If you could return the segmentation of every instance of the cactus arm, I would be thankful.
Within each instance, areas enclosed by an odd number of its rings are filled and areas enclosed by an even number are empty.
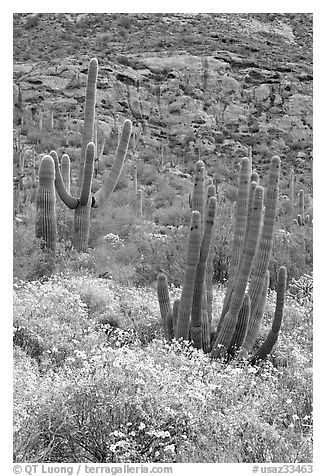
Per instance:
[[[243,158],[241,162],[239,186],[235,215],[235,226],[232,244],[230,268],[229,278],[220,321],[219,326],[222,324],[223,318],[228,309],[231,297],[235,276],[239,265],[241,253],[243,246],[245,234],[249,200],[250,165],[248,158]]]
[[[40,162],[39,171],[39,183],[36,198],[36,211],[35,232],[35,236],[43,240],[46,247],[47,248],[55,252],[56,244],[57,228],[56,224],[55,201],[55,188],[54,184],[55,176],[55,170],[53,158],[49,155],[45,155]]]
[[[160,273],[157,279],[157,293],[159,304],[162,321],[164,332],[167,339],[171,340],[173,336],[172,309],[169,296],[169,293],[166,274]]]
[[[84,127],[82,139],[81,157],[78,181],[78,191],[77,193],[79,197],[81,191],[84,172],[84,165],[86,148],[88,143],[93,141],[94,129],[95,116],[96,94],[96,87],[98,71],[98,62],[96,58],[92,58],[89,64],[87,81],[86,92],[85,108],[84,119]]]
[[[84,168],[84,172],[82,188],[80,198],[80,205],[85,206],[89,199],[91,190],[91,186],[93,175],[94,167],[95,149],[95,144],[91,142],[87,144],[85,155],[86,154],[85,164]]]
[[[275,155],[272,159],[267,187],[265,205],[265,211],[263,225],[254,262],[252,274],[249,289],[249,293],[251,301],[251,309],[252,315],[255,315],[264,284],[264,277],[268,268],[271,257],[272,251],[274,227],[277,211],[279,188],[278,186],[280,173],[280,158]]]
[[[257,182],[258,185],[259,182],[259,176],[256,170],[254,170],[251,175],[251,182]]]
[[[68,194],[70,194],[70,167],[71,169],[70,159],[68,155],[64,154],[61,159],[61,172],[64,185],[65,188]]]
[[[60,198],[67,207],[71,209],[76,209],[79,203],[79,201],[70,195],[71,194],[66,191],[63,181],[59,165],[58,157],[56,152],[51,150],[50,155],[54,161],[55,169],[55,187],[57,191]]]
[[[234,333],[239,312],[241,308],[252,265],[253,260],[258,241],[262,214],[263,196],[263,187],[257,186],[255,190],[252,213],[251,218],[250,231],[244,251],[244,256],[234,284],[234,290],[230,301],[230,305],[224,320],[215,340],[212,351],[212,357],[215,358],[220,357],[223,352],[228,349],[233,335]]]
[[[205,205],[204,203],[205,181],[205,169],[204,162],[199,159],[196,163],[195,172],[194,185],[192,197],[192,201],[191,205],[192,211],[196,210],[200,212],[201,220],[201,225],[203,225],[204,217],[204,209]],[[201,230],[204,228],[201,226]]]
[[[175,336],[176,339],[182,338],[188,341],[190,326],[190,318],[195,280],[196,272],[200,249],[201,234],[200,233],[200,213],[197,211],[193,211],[187,252],[186,261],[186,267],[183,287],[180,300],[179,311]]]
[[[120,175],[127,152],[131,133],[132,125],[130,120],[126,120],[124,123],[121,136],[114,161],[110,173],[107,177],[101,188],[95,193],[94,197],[95,201],[94,206],[97,207],[101,206],[102,204],[113,191],[116,185]]]
[[[251,360],[251,363],[255,364],[260,361],[264,360],[269,355],[273,348],[278,338],[283,316],[286,286],[287,276],[287,272],[286,267],[282,266],[279,271],[278,275],[277,292],[275,312],[271,330],[269,332],[265,340]]]

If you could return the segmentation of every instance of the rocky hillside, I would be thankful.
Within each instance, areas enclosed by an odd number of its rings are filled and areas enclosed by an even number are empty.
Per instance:
[[[305,14],[14,14],[14,83],[21,88],[23,103],[23,113],[27,118],[51,110],[55,121],[70,121],[70,127],[82,120],[88,60],[96,55],[99,61],[97,112],[103,132],[107,137],[127,116],[135,123],[134,152],[141,158],[149,160],[162,156],[164,161],[179,165],[189,172],[199,156],[204,159],[211,173],[232,175],[235,163],[252,147],[253,162],[258,170],[263,168],[273,154],[279,154],[283,160],[283,174],[287,175],[290,167],[294,166],[297,177],[311,192],[312,135],[312,15]]]

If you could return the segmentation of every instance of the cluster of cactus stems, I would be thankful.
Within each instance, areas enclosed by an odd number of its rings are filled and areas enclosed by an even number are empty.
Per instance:
[[[235,213],[235,221],[231,257],[229,278],[221,314],[216,328],[212,328],[212,312],[211,299],[213,243],[217,202],[215,187],[207,178],[204,164],[200,159],[196,165],[193,192],[191,198],[192,215],[186,259],[186,266],[181,296],[172,306],[169,297],[167,277],[163,272],[158,275],[157,291],[164,331],[167,339],[178,339],[191,340],[196,348],[201,349],[213,358],[230,358],[237,354],[244,358],[253,353],[254,348],[261,326],[269,283],[269,273],[268,269],[272,252],[273,236],[278,204],[280,165],[280,157],[274,156],[271,162],[266,190],[258,184],[259,180],[257,172],[252,172],[252,160],[244,157],[241,161],[239,184]],[[271,351],[277,339],[282,320],[286,283],[286,268],[280,267],[278,278],[276,309],[271,331],[252,359],[252,363],[263,360]]]
[[[87,250],[90,227],[90,217],[91,207],[97,208],[101,206],[113,191],[119,178],[124,162],[128,148],[132,128],[130,119],[124,122],[120,139],[116,152],[115,158],[110,172],[106,177],[103,184],[95,194],[91,196],[91,188],[94,170],[95,148],[94,141],[96,93],[96,88],[98,69],[98,63],[96,58],[92,58],[89,64],[86,94],[84,125],[77,190],[77,197],[73,197],[70,193],[70,161],[67,155],[63,155],[60,168],[58,157],[55,151],[50,152],[55,168],[55,187],[60,198],[67,207],[75,210],[74,217],[74,231],[73,242],[74,246],[77,251],[83,251]]]

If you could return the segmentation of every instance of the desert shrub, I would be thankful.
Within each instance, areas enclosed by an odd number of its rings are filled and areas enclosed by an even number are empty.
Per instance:
[[[291,232],[281,229],[277,229],[275,233],[271,263],[269,268],[270,270],[270,286],[274,289],[277,281],[277,273],[280,266],[287,266],[288,282],[293,278],[297,279],[304,274],[312,274],[313,258],[312,227],[305,226],[307,227],[292,226]]]
[[[15,415],[15,462],[23,462],[161,462],[264,462],[311,462],[311,367],[279,370],[269,364],[259,367],[235,364],[224,366],[219,362],[212,362],[201,352],[179,343],[166,344],[157,340],[144,348],[116,348],[100,345],[75,354],[58,373],[39,374],[27,359],[16,366],[14,379],[16,400]],[[26,386],[21,384],[21,374],[26,368],[30,377]]]
[[[86,307],[77,293],[73,291],[68,279],[64,280],[57,276],[53,276],[45,282],[35,281],[28,283],[16,283],[14,294],[14,343],[20,347],[29,355],[34,357],[37,349],[37,357],[47,357],[52,365],[60,365],[68,355],[75,351],[85,338],[85,333],[89,333],[91,323],[88,319]]]
[[[47,131],[43,129],[41,132],[39,129],[31,129],[28,133],[28,139],[30,142],[35,144],[35,148],[37,152],[48,153],[52,150],[58,150],[62,143],[62,135],[56,134],[52,131]]]
[[[185,227],[180,227],[167,230],[166,234],[155,233],[151,233],[141,230],[137,234],[133,236],[133,240],[137,248],[138,257],[136,262],[134,263],[136,272],[137,279],[140,285],[152,283],[155,281],[160,270],[164,270],[173,284],[180,285],[183,281],[186,246],[188,231]]]
[[[158,190],[156,194],[153,197],[153,204],[155,208],[160,208],[164,207],[172,206],[175,200],[177,195],[176,190],[169,185],[170,184],[165,184],[162,188]]]
[[[103,207],[95,211],[93,215],[90,233],[90,245],[93,246],[99,238],[111,233],[118,236],[123,240],[130,236],[137,221],[135,214],[132,208],[128,205],[120,207],[113,207],[109,200]]]
[[[152,218],[154,222],[158,225],[167,226],[178,227],[183,225],[187,225],[190,221],[190,216],[191,212],[189,208],[182,207],[178,204],[174,204],[169,206],[165,206],[155,210],[153,210],[152,214]]]
[[[164,176],[160,174],[155,166],[151,164],[147,163],[140,163],[137,169],[137,173],[139,182],[145,186],[154,185],[156,190],[161,190],[165,180]],[[153,158],[149,159],[153,162]]]
[[[42,240],[35,238],[35,233],[27,227],[15,224],[13,232],[13,273],[14,277],[23,280],[33,280],[41,278],[45,276],[50,276],[54,270],[55,260],[52,252],[44,250],[42,244]]]

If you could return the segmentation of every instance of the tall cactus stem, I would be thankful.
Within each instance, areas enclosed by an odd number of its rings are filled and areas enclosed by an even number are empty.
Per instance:
[[[200,225],[200,213],[197,211],[193,211],[187,252],[186,259],[186,267],[184,281],[180,301],[179,311],[175,336],[176,339],[183,338],[184,340],[188,340],[190,327],[190,319],[192,304],[192,300],[194,289],[196,272],[200,249],[201,238]]]
[[[206,270],[208,257],[211,244],[217,202],[216,197],[212,196],[209,201],[205,226],[199,257],[196,274],[192,304],[191,321],[191,337],[194,342],[194,346],[197,348],[201,348],[202,344],[201,331],[199,333],[199,328],[202,329],[202,319],[201,317],[203,297],[203,293],[206,289],[204,285],[205,281]],[[198,339],[195,339],[197,335]]]
[[[92,58],[89,64],[87,81],[86,92],[85,108],[84,119],[84,127],[82,139],[82,143],[80,165],[78,183],[78,191],[77,193],[79,197],[81,191],[84,172],[84,165],[86,148],[88,143],[93,142],[94,136],[95,109],[96,103],[96,89],[98,70],[98,62],[96,58]]]
[[[217,333],[219,332],[223,322],[224,317],[229,307],[230,302],[233,290],[234,281],[236,277],[237,271],[239,264],[245,236],[247,218],[249,201],[250,175],[251,177],[248,157],[241,160],[239,186],[235,214],[235,225],[232,245],[230,267],[229,278],[226,293],[223,304],[223,308],[217,329]]]

